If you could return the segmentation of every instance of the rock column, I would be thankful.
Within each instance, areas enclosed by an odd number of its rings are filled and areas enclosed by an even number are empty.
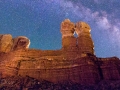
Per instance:
[[[75,57],[77,52],[77,48],[76,45],[77,47],[76,42],[77,42],[75,37],[74,36],[74,25],[75,27],[74,23],[70,22],[70,20],[69,19],[65,19],[61,24],[61,28],[62,38],[62,45],[63,53],[65,57],[70,58]]]
[[[79,53],[78,51],[79,55],[85,56],[84,55],[88,54],[92,54],[93,56],[94,52],[94,45],[91,37],[90,30],[91,30],[89,25],[87,23],[83,22],[77,22],[76,25],[76,32],[78,36],[77,41],[78,39],[78,43]]]

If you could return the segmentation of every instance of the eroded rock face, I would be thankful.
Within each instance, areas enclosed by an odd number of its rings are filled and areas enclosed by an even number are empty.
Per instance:
[[[94,46],[91,36],[90,32],[91,30],[90,26],[86,23],[84,22],[77,22],[76,24],[72,23],[69,19],[65,19],[61,24],[62,41],[62,47],[64,56],[68,58],[76,57],[76,56],[80,57],[84,56],[83,57],[87,55],[88,54],[94,55]],[[77,37],[74,36],[75,32],[77,35]],[[79,55],[76,54],[78,53]]]
[[[17,69],[19,65],[17,64],[19,64],[19,60],[17,59],[20,59],[16,56],[14,55],[18,54],[16,55],[21,55],[22,51],[21,53],[21,50],[23,51],[27,49],[29,47],[30,41],[27,37],[21,36],[18,37],[13,39],[11,35],[10,34],[6,34],[4,35],[0,35],[0,77],[4,77],[16,75],[18,71]],[[20,51],[16,51],[19,50],[20,50]]]
[[[19,75],[24,76],[28,75],[29,76],[35,78],[39,80],[40,78],[56,83],[58,82],[69,81],[83,85],[90,85],[97,84],[99,81],[104,80],[120,80],[120,61],[119,59],[114,57],[112,58],[99,58],[95,56],[93,52],[94,52],[93,48],[94,48],[93,42],[90,33],[90,27],[87,23],[83,22],[79,22],[75,25],[67,19],[66,20],[62,22],[61,26],[62,40],[62,49],[58,50],[46,50],[26,49],[29,47],[30,41],[27,37],[21,36],[17,37],[13,39],[12,38],[12,37],[8,35],[0,35],[0,49],[2,52],[7,50],[5,49],[8,45],[10,48],[8,53],[0,53],[0,77],[17,76]],[[77,37],[74,36],[74,33],[77,33]],[[11,37],[11,38],[7,38],[10,37]]]
[[[18,36],[20,37],[17,37],[13,39],[13,43],[12,50],[27,49],[28,49],[30,44],[30,40],[26,37],[22,36]]]
[[[12,36],[13,35],[7,34],[2,35],[4,34],[0,34],[0,52],[5,52],[5,53],[16,50],[23,49],[28,49],[30,44],[30,41],[27,37],[23,36],[19,36],[13,39]]]
[[[69,19],[65,19],[61,24],[61,28],[62,38],[62,47],[64,55],[66,58],[73,58],[76,56],[77,50],[77,46],[76,48],[77,44],[77,40],[74,36],[75,28],[75,24],[70,21]]]
[[[69,19],[65,19],[61,24],[61,28],[62,38],[69,36],[73,36],[74,32],[74,25],[75,27],[74,23],[72,23]]]
[[[6,34],[4,35],[0,35],[0,52],[9,52],[10,51],[13,44],[12,37],[10,34]]]
[[[91,28],[90,27],[87,23],[83,22],[77,22],[76,25],[76,29],[75,30],[78,36],[79,38],[79,36],[85,34],[83,33],[88,33],[90,35]]]
[[[75,30],[78,36],[77,38],[78,42],[79,55],[80,54],[88,54],[86,53],[94,55],[94,46],[91,36],[90,32],[91,30],[90,26],[86,23],[84,22],[77,22],[76,25],[76,29]]]

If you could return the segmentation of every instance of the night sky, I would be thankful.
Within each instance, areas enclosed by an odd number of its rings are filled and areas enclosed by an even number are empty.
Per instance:
[[[73,22],[84,21],[88,23],[91,27],[91,32],[95,47],[95,54],[99,57],[109,57],[116,56],[120,58],[120,0],[0,0],[0,34],[10,34],[14,37],[21,36],[25,36],[29,38],[31,42],[30,48],[33,48],[45,50],[53,50],[60,49],[61,47],[61,40],[60,25],[63,20],[68,18]]]

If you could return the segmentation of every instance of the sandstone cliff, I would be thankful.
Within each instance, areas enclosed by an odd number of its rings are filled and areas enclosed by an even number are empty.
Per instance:
[[[87,23],[83,22],[77,22],[76,24],[72,23],[68,18],[61,23],[61,31],[60,29],[62,36],[62,48],[59,50],[45,50],[29,49],[30,41],[27,37],[21,36],[14,38],[9,34],[4,35],[0,35],[0,74],[1,78],[4,78],[10,76],[29,76],[39,80],[42,79],[47,80],[54,83],[62,82],[66,81],[70,81],[74,83],[78,83],[82,85],[94,85],[98,83],[103,80],[120,80],[120,62],[119,58],[115,57],[107,58],[98,58],[94,53],[94,45],[91,36],[90,31],[90,27]],[[74,36],[74,33],[77,33],[77,37]]]

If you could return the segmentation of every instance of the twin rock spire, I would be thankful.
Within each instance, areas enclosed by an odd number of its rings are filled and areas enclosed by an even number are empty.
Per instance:
[[[72,51],[72,50],[77,53],[80,54],[94,54],[94,47],[90,32],[91,31],[90,27],[87,23],[83,22],[78,22],[75,24],[68,19],[65,19],[61,24],[62,41],[62,48],[65,49],[66,52],[69,51],[73,52]],[[78,34],[77,35],[77,37],[74,36],[74,33]]]

